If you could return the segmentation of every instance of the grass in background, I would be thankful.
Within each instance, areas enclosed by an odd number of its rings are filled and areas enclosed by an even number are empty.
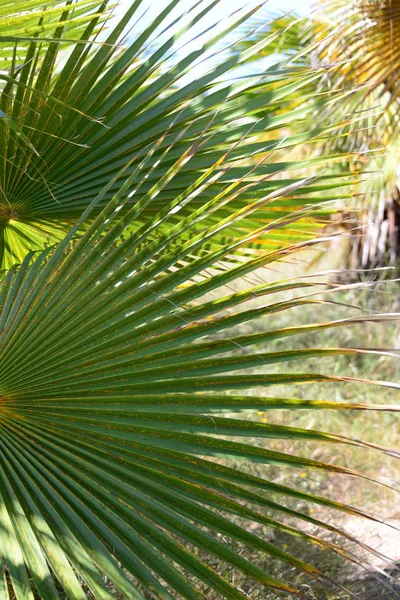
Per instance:
[[[400,584],[396,584],[397,573],[393,573],[394,578],[377,578],[376,568],[388,566],[378,560],[372,559],[371,572],[360,569],[329,551],[308,545],[288,535],[260,527],[256,531],[277,546],[315,565],[334,581],[339,582],[350,591],[339,593],[312,582],[304,584],[304,576],[264,555],[246,550],[239,544],[232,542],[232,548],[274,576],[298,585],[309,596],[318,600],[351,599],[355,593],[360,600],[393,600],[400,597]],[[400,524],[400,511],[394,491],[366,480],[315,471],[242,463],[241,469],[302,491],[338,499],[344,503],[360,507],[367,512]],[[400,421],[398,413],[384,412],[377,414],[367,411],[268,410],[264,412],[248,411],[242,413],[241,418],[268,423],[281,424],[330,432],[394,449],[400,448]],[[360,311],[385,313],[398,311],[399,283],[382,280],[374,283],[368,278],[359,288],[339,289],[326,297],[336,304],[294,308],[238,327],[239,334],[260,332],[267,329],[274,329],[344,318],[359,315]],[[375,450],[337,444],[304,443],[296,440],[271,440],[259,439],[258,445],[290,454],[306,456],[322,462],[331,462],[354,469],[373,479],[379,479],[390,484],[390,476],[399,471],[398,460]],[[252,353],[316,347],[341,347],[391,349],[398,347],[400,324],[395,321],[378,324],[368,323],[294,336],[252,348]],[[359,403],[398,404],[398,390],[351,382],[344,384],[313,384],[253,390],[254,396],[294,397],[312,400],[332,400]],[[318,373],[344,374],[361,379],[399,381],[400,363],[394,356],[362,355],[308,359],[307,371]],[[398,548],[392,548],[399,538],[391,538],[384,525],[372,541],[369,522],[294,501],[287,506],[325,520],[348,531],[358,539],[393,555],[398,553]],[[257,600],[270,600],[283,597],[278,593],[268,592],[229,571],[224,574],[228,580]],[[261,279],[280,279],[305,266],[283,265],[274,273],[266,272],[258,274]],[[294,361],[284,369],[296,373],[304,372],[304,362]],[[268,373],[282,372],[282,364],[268,366]],[[349,543],[347,549],[355,551],[359,557],[367,557],[359,548]],[[269,514],[286,523],[294,524],[278,514]],[[306,524],[305,529],[310,533],[316,533],[317,529]],[[338,541],[332,533],[323,536],[330,541]],[[387,545],[382,549],[380,535],[385,537]],[[325,276],[320,280],[327,282],[332,276]],[[215,563],[214,568],[220,572],[221,566]],[[208,600],[214,600],[214,596],[207,594]]]

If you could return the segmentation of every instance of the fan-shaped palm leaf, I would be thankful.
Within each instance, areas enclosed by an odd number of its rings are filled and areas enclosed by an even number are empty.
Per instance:
[[[204,17],[219,1],[197,3],[171,21],[169,16],[175,7],[185,7],[176,0],[171,0],[150,24],[139,18],[138,31],[126,37],[129,24],[141,15],[143,1],[137,0],[106,35],[96,36],[106,4],[96,5],[67,4],[66,10],[73,11],[68,24],[57,3],[47,28],[35,33],[24,53],[14,53],[10,70],[0,75],[3,86],[0,101],[0,154],[1,260],[4,268],[22,260],[27,251],[57,241],[107,182],[130,160],[129,170],[138,174],[131,187],[140,186],[135,197],[142,197],[151,187],[158,195],[156,207],[162,206],[198,180],[199,174],[214,169],[215,179],[204,189],[196,183],[197,204],[201,205],[230,185],[234,189],[243,178],[249,183],[260,180],[258,187],[244,188],[234,204],[238,209],[276,187],[276,173],[293,179],[292,170],[301,168],[302,162],[284,163],[271,156],[266,164],[260,157],[278,147],[282,152],[299,142],[315,141],[328,134],[307,120],[312,111],[309,103],[293,111],[286,99],[319,77],[318,72],[273,66],[260,78],[251,78],[245,82],[234,79],[234,69],[274,41],[278,33],[244,50],[234,57],[221,55],[219,43],[222,37],[242,24],[252,13],[236,17],[224,32],[199,38],[206,40],[194,49],[178,48],[180,39],[194,28],[210,29],[207,21],[203,26]],[[208,71],[203,75],[196,75],[196,64],[214,52]],[[296,121],[299,125],[298,136],[284,136],[285,126]],[[80,41],[71,45],[70,24],[75,22]],[[257,226],[259,214],[241,224],[246,229]],[[182,166],[172,179],[171,168],[179,156]],[[264,222],[277,217],[264,208],[262,214]],[[227,216],[222,206],[211,223]],[[161,178],[168,178],[159,193],[154,186]],[[44,17],[30,11],[32,21],[42,22]],[[6,53],[10,47],[9,39],[0,37]],[[251,156],[254,167],[249,176],[246,164]],[[174,147],[159,165],[162,156],[173,142]],[[303,231],[313,229],[313,224],[303,222]],[[325,100],[319,98],[313,106],[321,108]],[[110,188],[103,203],[112,196],[114,188]],[[259,141],[260,131],[266,136],[267,141]],[[81,11],[85,29],[80,31]],[[160,36],[158,46],[154,41],[155,34]],[[154,160],[149,164],[149,148]],[[235,229],[226,234],[236,236]],[[2,4],[5,13],[9,4]],[[59,20],[53,34],[55,19]]]
[[[62,593],[71,599],[86,598],[89,590],[95,598],[113,598],[118,591],[124,598],[200,598],[211,588],[224,598],[241,599],[248,597],[208,564],[207,556],[243,573],[265,586],[306,598],[290,581],[282,582],[230,549],[229,539],[254,548],[303,572],[305,577],[335,585],[317,568],[248,530],[238,519],[250,520],[356,560],[344,547],[284,523],[285,514],[340,534],[335,526],[284,506],[279,499],[288,496],[353,514],[363,513],[329,499],[302,492],[247,473],[232,464],[231,460],[316,469],[357,476],[351,469],[265,448],[255,441],[278,437],[341,444],[362,444],[338,435],[240,419],[241,410],[285,408],[352,409],[352,404],[248,396],[245,391],[255,388],[272,389],[277,383],[338,382],[347,379],[318,373],[268,373],[268,365],[315,357],[360,353],[358,349],[322,348],[274,352],[252,350],[256,344],[323,328],[349,326],[364,318],[283,329],[270,328],[259,334],[238,335],[235,325],[299,306],[322,302],[312,297],[313,284],[281,281],[226,294],[229,285],[262,267],[295,254],[309,242],[263,252],[256,258],[244,255],[242,262],[217,273],[212,269],[236,250],[244,250],[255,237],[272,234],[288,221],[286,215],[223,243],[221,234],[233,227],[246,230],[241,224],[264,206],[274,207],[300,184],[281,182],[271,191],[265,191],[243,210],[235,207],[235,194],[216,196],[199,206],[188,181],[185,216],[176,222],[183,199],[173,200],[158,209],[134,234],[121,241],[121,234],[142,215],[154,193],[151,189],[129,208],[134,171],[78,240],[74,237],[86,218],[90,218],[124,174],[120,171],[99,194],[59,246],[25,258],[21,267],[11,269],[0,285],[0,360],[0,561],[5,574],[1,591],[3,597],[55,599]],[[227,207],[231,214],[211,227],[206,214]],[[274,293],[298,288],[300,295],[290,300],[272,300]],[[258,309],[245,304],[256,296],[264,301]],[[284,520],[269,516],[267,508],[279,511]]]

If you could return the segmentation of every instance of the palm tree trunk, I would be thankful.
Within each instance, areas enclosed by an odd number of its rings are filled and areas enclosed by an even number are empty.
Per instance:
[[[349,266],[353,269],[369,269],[391,265],[397,267],[400,263],[400,194],[398,193],[396,197],[381,202],[377,210],[367,209],[358,216],[358,226],[356,232],[350,239]]]

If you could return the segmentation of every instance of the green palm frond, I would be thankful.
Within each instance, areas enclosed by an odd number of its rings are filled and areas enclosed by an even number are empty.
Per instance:
[[[71,599],[98,598],[184,598],[196,600],[212,589],[223,598],[242,600],[249,597],[209,565],[212,560],[245,574],[261,586],[307,598],[292,582],[279,580],[231,549],[229,539],[252,548],[301,572],[305,578],[336,586],[316,565],[304,561],[247,529],[245,522],[254,522],[353,560],[346,547],[284,521],[289,516],[340,534],[340,530],[304,512],[286,507],[282,500],[289,497],[361,517],[363,512],[333,500],[279,484],[240,469],[240,462],[314,469],[357,478],[353,469],[269,449],[256,442],[275,438],[362,445],[341,435],[245,420],[242,411],[303,408],[352,410],[369,406],[266,396],[278,384],[346,381],[347,377],[322,373],[324,356],[357,355],[364,350],[347,348],[315,348],[270,352],[266,342],[322,329],[355,325],[366,317],[280,329],[273,326],[273,315],[297,306],[320,306],[312,283],[291,281],[269,282],[236,292],[228,288],[260,268],[294,256],[312,242],[304,242],[260,252],[257,258],[244,252],[255,236],[276,234],[287,217],[262,225],[250,235],[244,223],[265,205],[278,206],[294,185],[284,181],[243,210],[235,207],[235,198],[214,197],[199,207],[188,180],[185,217],[176,223],[177,205],[174,199],[160,207],[133,236],[123,234],[141,217],[153,192],[149,190],[131,207],[129,195],[136,174],[132,172],[94,220],[92,216],[129,169],[129,163],[94,199],[83,216],[59,244],[35,256],[28,254],[20,267],[9,270],[0,284],[0,348],[0,563],[4,572],[1,591],[4,598],[53,600],[65,596]],[[271,325],[261,333],[239,335],[236,325],[271,316]],[[292,373],[288,364],[316,356],[321,362],[321,372]],[[212,225],[202,215],[228,207],[231,216]],[[243,251],[242,261],[222,270],[213,270],[234,251]],[[223,243],[221,234],[237,226],[238,236]],[[292,299],[276,299],[275,293],[299,290]],[[281,374],[271,374],[269,366],[282,362]],[[89,217],[89,224],[79,239],[75,236]],[[250,396],[249,390],[262,389],[266,395]],[[248,303],[256,297],[262,303],[256,308]],[[302,217],[301,212],[291,217],[293,225]],[[385,320],[385,316],[373,315],[371,321]],[[306,196],[309,183],[305,182],[301,193]],[[271,508],[282,516],[270,516]]]
[[[136,200],[153,190],[152,209],[158,210],[191,186],[195,189],[199,207],[231,186],[232,195],[244,177],[248,184],[237,197],[235,207],[239,209],[280,185],[276,180],[278,176],[294,183],[305,164],[283,158],[288,149],[299,144],[317,143],[321,137],[334,136],[339,124],[335,124],[329,131],[315,126],[310,118],[313,109],[321,108],[326,99],[318,98],[294,109],[290,99],[293,93],[300,94],[323,74],[312,70],[273,65],[260,77],[245,79],[235,78],[236,69],[279,37],[279,32],[228,57],[220,52],[220,41],[228,33],[236,30],[254,11],[238,18],[222,32],[208,36],[196,49],[178,50],[180,39],[196,28],[196,35],[206,16],[218,2],[200,2],[170,22],[169,15],[175,7],[184,7],[178,0],[173,0],[149,23],[127,41],[126,30],[140,12],[143,2],[136,0],[118,21],[105,22],[107,34],[96,35],[99,24],[106,18],[105,5],[88,4],[72,10],[71,23],[76,21],[79,43],[70,42],[70,30],[56,3],[51,23],[59,18],[52,42],[47,29],[31,40],[23,55],[14,60],[10,69],[0,74],[3,85],[0,101],[0,209],[1,262],[4,269],[22,261],[27,251],[58,241],[106,183],[130,160],[128,171],[138,175],[132,182]],[[265,222],[274,220],[277,214],[264,207],[261,213],[241,223],[244,229],[257,228],[260,218]],[[213,57],[206,74],[196,75],[197,65],[212,53]],[[308,218],[303,223],[306,236],[319,225]],[[227,216],[223,206],[210,219],[210,225]],[[282,203],[281,212],[289,214],[294,206],[302,207],[298,194],[288,210]],[[133,230],[147,221],[149,214],[144,214],[132,224]],[[215,178],[202,188],[201,177],[207,177],[211,168]],[[116,180],[104,199],[103,206],[119,185]],[[295,135],[286,134],[293,121],[299,126]],[[80,10],[84,10],[85,30],[80,32]],[[42,16],[30,11],[32,18],[41,22]],[[233,228],[226,234],[235,237],[238,232]],[[161,32],[159,45],[153,38]],[[247,166],[250,162],[254,166],[249,175]],[[316,207],[319,201],[317,193],[313,200]],[[162,191],[156,190],[161,179]]]

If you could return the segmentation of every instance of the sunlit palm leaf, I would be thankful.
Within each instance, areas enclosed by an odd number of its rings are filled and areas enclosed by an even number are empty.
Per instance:
[[[157,197],[157,210],[192,185],[199,206],[231,187],[233,194],[242,178],[249,184],[236,198],[237,210],[277,187],[277,176],[293,183],[305,164],[293,161],[283,165],[285,150],[299,144],[316,143],[321,136],[334,136],[339,123],[328,131],[315,126],[309,118],[313,109],[321,109],[326,100],[320,98],[292,111],[291,96],[316,82],[322,73],[275,65],[261,77],[235,81],[235,69],[275,40],[278,33],[230,57],[219,53],[222,37],[239,26],[255,11],[243,16],[235,15],[230,26],[222,33],[209,32],[200,45],[177,50],[182,36],[209,28],[204,19],[218,2],[200,2],[185,13],[179,0],[173,0],[149,24],[142,18],[128,39],[124,38],[128,25],[140,16],[143,3],[139,0],[131,3],[127,12],[106,35],[95,36],[104,5],[99,6],[94,13],[78,43],[66,52],[60,40],[69,39],[70,30],[61,18],[52,43],[43,44],[33,40],[22,57],[0,79],[4,82],[0,114],[1,208],[2,264],[4,268],[23,259],[27,247],[38,248],[57,238],[64,222],[71,223],[127,161],[131,161],[128,171],[137,172],[131,187],[136,189],[135,198],[140,198],[151,189]],[[264,223],[275,219],[277,214],[265,208],[241,224],[244,232],[255,228],[261,216]],[[281,214],[303,206],[299,194],[296,198],[281,205]],[[211,52],[215,55],[204,75],[196,75],[198,64]],[[36,230],[36,238],[17,237],[21,228],[17,222]],[[215,178],[205,186],[199,185],[212,168]],[[286,128],[296,121],[298,135],[286,135]],[[302,226],[306,236],[315,226],[307,219]],[[222,205],[211,223],[227,216]],[[316,210],[321,199],[317,192],[311,199]],[[175,7],[182,7],[173,21],[169,17]],[[46,221],[46,232],[35,225]],[[110,188],[103,203],[111,197],[114,188]],[[12,235],[13,253],[7,250]],[[162,32],[158,46],[153,39]],[[157,190],[159,180],[163,180],[162,191]],[[235,238],[237,230],[225,232]],[[248,175],[249,160],[254,166]],[[55,230],[48,231],[52,221]]]
[[[88,23],[97,18],[99,24],[105,18],[104,9],[107,4],[102,4],[96,0],[74,0],[66,2],[62,0],[51,2],[40,2],[36,0],[23,0],[19,2],[10,2],[3,0],[0,4],[0,71],[10,71],[12,76],[17,76],[23,67],[24,61],[30,60],[35,62],[32,44],[40,44],[43,55],[48,49],[52,38],[58,38],[64,29],[66,35],[62,45],[67,45],[69,41],[79,39]],[[26,54],[30,47],[30,53]]]

